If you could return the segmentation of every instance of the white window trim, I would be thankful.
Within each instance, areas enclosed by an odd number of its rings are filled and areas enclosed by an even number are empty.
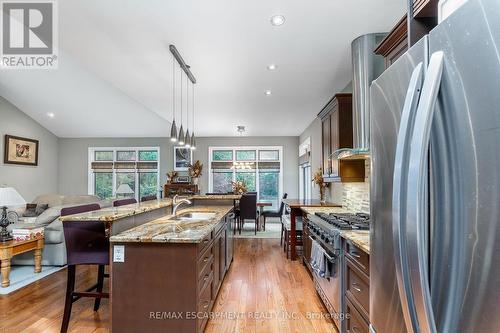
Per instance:
[[[283,146],[209,146],[208,151],[209,168],[208,172],[209,188],[208,192],[213,192],[212,165],[213,160],[212,159],[214,150],[232,150],[233,154],[233,159],[226,162],[232,162],[236,161],[236,150],[256,150],[256,161],[249,161],[258,164],[259,160],[259,150],[279,150],[279,159],[275,161],[269,160],[261,161],[264,162],[280,162],[279,177],[279,186],[278,201],[279,203],[283,195],[283,163],[284,159],[283,150]],[[256,191],[260,193],[260,187],[259,183],[258,178],[256,180]],[[236,172],[233,172],[233,183],[236,179]],[[257,164],[255,170],[257,178],[258,176],[258,167]]]
[[[155,147],[88,147],[88,195],[95,195],[95,189],[94,185],[95,179],[95,174],[92,169],[92,162],[100,162],[94,160],[96,150],[97,151],[113,151],[113,162],[128,162],[126,161],[116,161],[116,151],[136,151],[136,160],[133,162],[139,162],[139,151],[156,150],[158,155],[157,164],[157,169],[148,169],[148,172],[155,172],[158,174],[157,181],[157,194],[158,198],[161,190],[160,185],[160,177],[161,179],[160,170],[160,146]],[[135,173],[135,188],[134,190],[135,198],[138,202],[140,201],[139,194],[139,172],[137,169],[113,169],[113,174],[112,187],[113,197],[116,197],[116,178],[117,170],[119,170],[118,173]]]

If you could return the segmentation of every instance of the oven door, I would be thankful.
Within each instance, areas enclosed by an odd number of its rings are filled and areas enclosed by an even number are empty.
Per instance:
[[[342,255],[330,252],[325,249],[325,255],[330,267],[330,272],[329,276],[322,277],[313,269],[313,274],[316,288],[320,296],[322,298],[330,313],[334,322],[339,330],[341,329],[341,318],[342,314],[341,301],[341,289],[342,273],[341,269],[342,265]],[[318,290],[319,286],[320,290]]]

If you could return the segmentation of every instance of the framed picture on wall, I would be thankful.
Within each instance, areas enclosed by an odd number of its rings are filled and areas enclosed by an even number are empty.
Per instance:
[[[5,135],[4,164],[14,164],[23,165],[38,166],[38,159],[39,141],[37,140],[31,139],[8,135]]]
[[[180,147],[174,147],[174,171],[188,171],[188,167],[192,162],[192,150],[188,148]]]

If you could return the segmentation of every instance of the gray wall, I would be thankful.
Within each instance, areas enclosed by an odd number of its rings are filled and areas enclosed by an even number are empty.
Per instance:
[[[172,146],[167,138],[70,138],[59,138],[59,150],[60,154],[59,165],[59,191],[61,194],[70,195],[87,194],[88,190],[88,148],[93,147],[160,147],[160,184],[166,183],[166,173],[172,169],[173,165],[173,153]]]
[[[57,193],[58,189],[58,138],[5,99],[0,96],[0,145],[2,153],[0,164],[0,184],[4,184],[16,188],[26,201],[30,201],[40,194],[45,193]],[[39,162],[38,166],[26,166],[6,164],[3,163],[4,147],[5,134],[24,137],[39,140]]]
[[[88,147],[126,147],[159,146],[160,152],[161,184],[166,183],[166,172],[173,170],[173,147],[167,138],[87,138],[70,139],[60,138],[59,143],[60,158],[59,163],[59,192],[63,194],[77,194],[88,193]],[[290,197],[298,197],[298,137],[207,137],[197,139],[197,148],[193,156],[195,160],[199,159],[204,164],[204,171],[200,183],[202,193],[208,192],[208,146],[255,146],[278,145],[283,146],[284,164],[283,170],[284,174],[284,191],[288,193]]]
[[[298,198],[298,147],[299,141],[297,136],[291,137],[205,137],[197,139],[197,148],[194,155],[195,160],[199,159],[204,164],[204,171],[200,180],[201,190],[204,193],[208,191],[208,150],[210,146],[283,146],[283,189],[284,193],[288,193],[288,198]]]

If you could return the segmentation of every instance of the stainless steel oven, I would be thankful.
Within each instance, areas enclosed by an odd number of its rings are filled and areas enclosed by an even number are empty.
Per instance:
[[[324,256],[328,267],[327,274],[321,276],[315,268],[312,271],[315,287],[339,331],[342,331],[343,312],[342,295],[342,280],[343,274],[342,270],[343,264],[343,255],[340,247],[335,246],[336,242],[332,242],[327,233],[317,222],[309,220],[307,233],[308,241],[311,243],[317,242],[324,251]],[[310,254],[307,259],[310,266]]]

